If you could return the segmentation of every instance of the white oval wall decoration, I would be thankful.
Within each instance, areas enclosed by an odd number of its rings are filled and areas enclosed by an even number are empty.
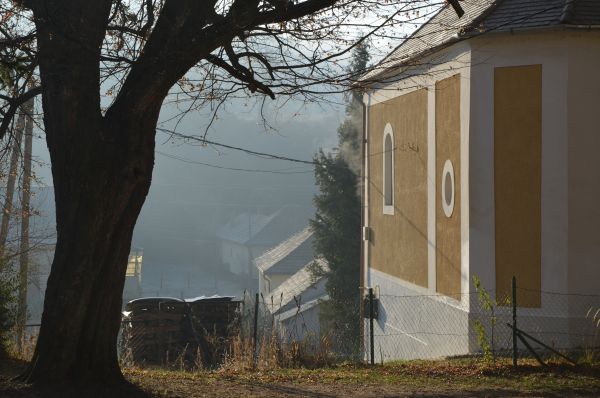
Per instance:
[[[455,198],[455,184],[454,171],[452,163],[448,158],[444,165],[442,176],[442,188],[441,186],[442,204],[443,210],[446,217],[450,218],[453,214]]]

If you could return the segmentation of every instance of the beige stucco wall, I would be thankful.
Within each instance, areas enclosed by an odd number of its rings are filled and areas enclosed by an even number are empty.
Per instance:
[[[461,160],[460,154],[461,148],[460,95],[461,75],[456,75],[438,82],[435,86],[436,116],[436,191],[440,194],[436,195],[436,280],[437,292],[460,299],[461,287],[461,227],[460,192],[461,174],[460,170]],[[448,159],[452,163],[454,170],[454,208],[450,217],[446,216],[442,204],[442,186],[444,165]]]
[[[521,307],[539,307],[541,303],[541,151],[542,127],[542,64],[522,66],[498,67],[494,69],[494,148],[495,230],[496,293],[499,298],[511,297],[511,282],[513,275],[517,278],[519,286],[528,290],[519,290],[517,299]]]
[[[371,234],[370,245],[370,263],[373,268],[423,287],[428,287],[427,241],[427,90],[420,89],[377,104],[370,108],[369,117],[370,143],[369,147],[370,177],[370,196],[369,201]],[[393,130],[395,184],[394,191],[394,210],[392,215],[383,213],[383,141],[385,125],[389,123]]]

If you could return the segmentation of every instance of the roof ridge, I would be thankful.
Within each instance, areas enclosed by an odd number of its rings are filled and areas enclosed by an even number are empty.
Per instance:
[[[309,239],[312,235],[313,231],[311,226],[307,226],[263,253],[254,260],[255,263],[261,270],[266,271],[279,261],[287,256]],[[295,239],[300,239],[281,253],[277,253],[280,249],[291,241],[297,240]],[[270,257],[274,257],[274,261],[267,267],[264,267],[264,262],[265,264]]]
[[[473,29],[491,14],[493,13],[504,0],[495,0],[491,5],[476,17],[471,22],[470,24],[459,30],[458,34],[461,35]]]

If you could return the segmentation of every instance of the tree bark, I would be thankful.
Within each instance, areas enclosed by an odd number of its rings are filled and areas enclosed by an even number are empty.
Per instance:
[[[57,242],[52,269],[47,285],[40,333],[33,360],[23,379],[30,382],[43,383],[120,384],[123,380],[117,359],[116,341],[121,319],[122,294],[133,229],[150,185],[154,144],[152,139],[136,147],[118,148],[98,140],[93,154],[81,142],[71,143],[72,148],[81,150],[78,156],[75,150],[69,158],[57,157],[57,148],[49,146],[52,159],[57,212]],[[123,136],[140,132],[129,126],[118,128]],[[104,123],[86,126],[88,130],[105,131]]]

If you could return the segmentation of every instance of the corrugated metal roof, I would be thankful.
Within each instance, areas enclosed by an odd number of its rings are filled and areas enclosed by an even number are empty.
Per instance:
[[[309,261],[313,260],[314,252],[312,247],[313,237],[313,233],[310,227],[307,227],[302,230],[273,248],[267,251],[256,259],[255,263],[258,268],[265,273],[270,274],[292,274],[296,272]]]
[[[301,303],[318,297],[322,297],[325,293],[325,277],[315,278],[309,268],[314,262],[318,263],[324,271],[328,271],[328,265],[324,260],[316,259],[307,263],[297,272],[272,291],[268,299],[272,301],[275,307],[275,313],[286,311],[288,309],[297,302]]]
[[[479,35],[488,32],[504,32],[535,28],[544,28],[565,25],[574,25],[595,26],[600,25],[600,0],[464,0],[461,4],[466,13],[460,19],[449,5],[445,6],[427,22],[425,23],[390,54],[360,80],[363,85],[379,80],[393,68],[405,65],[435,50],[470,36]]]

